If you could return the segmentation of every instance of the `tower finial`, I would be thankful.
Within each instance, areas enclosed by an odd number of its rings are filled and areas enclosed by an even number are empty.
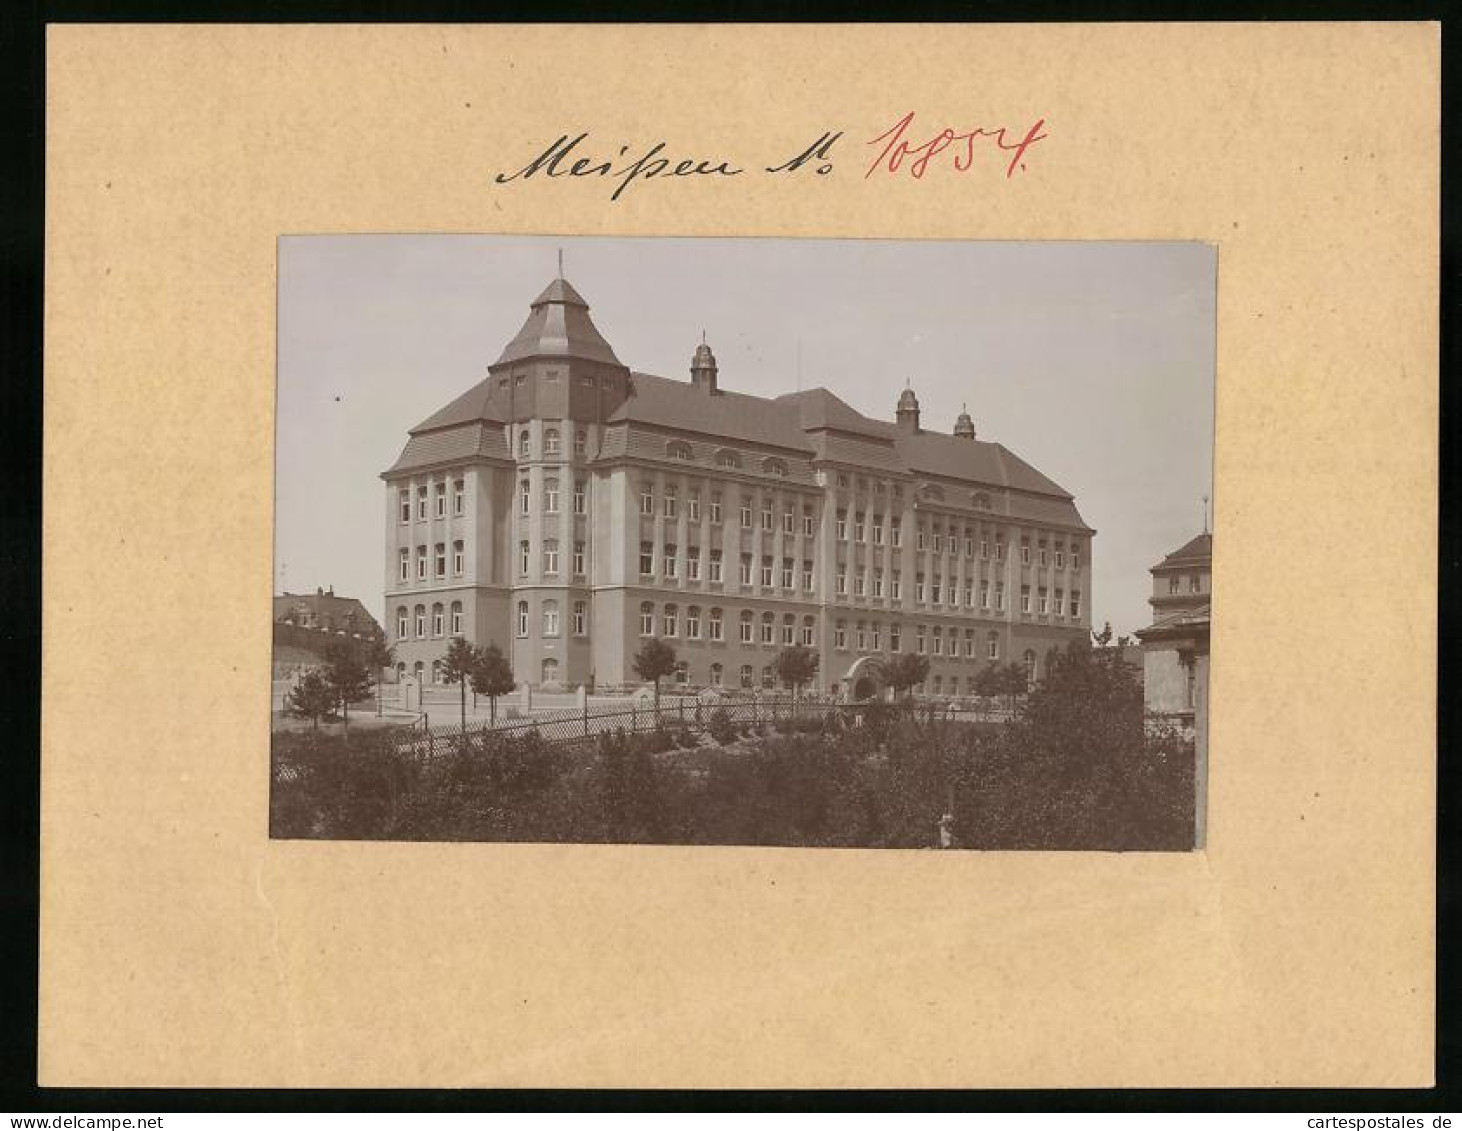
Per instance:
[[[1205,494],[1202,498],[1203,504],[1203,534],[1209,534],[1209,509],[1208,511],[1209,496]]]
[[[562,280],[563,277],[563,249],[559,248],[557,252],[557,277]]]

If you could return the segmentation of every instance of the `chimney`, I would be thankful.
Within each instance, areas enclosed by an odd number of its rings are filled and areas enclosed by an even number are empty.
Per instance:
[[[718,367],[710,347],[705,342],[703,333],[703,342],[696,348],[691,368],[692,386],[708,395],[714,395],[717,391],[717,381]]]
[[[323,587],[317,587],[317,596],[324,596],[324,591]]]
[[[327,595],[332,597],[334,596],[333,585],[332,583],[327,590]]]
[[[906,381],[906,387],[900,395],[897,406],[896,417],[899,430],[906,434],[914,434],[920,431],[919,423],[920,413],[917,397]]]

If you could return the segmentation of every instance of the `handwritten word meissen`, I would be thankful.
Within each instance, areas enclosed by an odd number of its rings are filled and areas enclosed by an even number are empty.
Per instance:
[[[615,157],[604,159],[587,153],[588,131],[573,136],[562,134],[530,162],[513,172],[496,174],[494,183],[501,185],[542,175],[546,179],[596,177],[617,182],[608,199],[617,202],[630,185],[655,179],[695,177],[728,178],[740,176],[747,170],[729,158],[666,156],[667,143],[661,140],[642,150],[623,144]],[[999,152],[1012,154],[1004,172],[1007,179],[1026,168],[1025,158],[1033,146],[1046,138],[1044,118],[1038,120],[1018,141],[1007,141],[1007,128],[976,128],[960,132],[945,127],[926,141],[914,142],[914,112],[907,113],[890,128],[865,144],[879,148],[877,157],[864,173],[864,180],[880,171],[895,176],[906,170],[914,180],[922,179],[937,156],[949,150],[952,169],[964,173],[975,164],[977,139],[988,139]],[[806,166],[818,177],[834,172],[834,151],[844,132],[826,130],[815,141],[792,156],[761,166],[763,174],[793,176]]]

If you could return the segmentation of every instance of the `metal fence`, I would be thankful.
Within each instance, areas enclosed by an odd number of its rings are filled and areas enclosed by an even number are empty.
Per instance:
[[[536,712],[532,717],[505,719],[496,723],[469,720],[468,725],[429,725],[429,716],[422,716],[416,725],[401,730],[397,750],[427,757],[495,738],[518,738],[531,733],[547,745],[568,746],[596,741],[601,734],[619,731],[628,734],[651,732],[659,728],[685,729],[697,734],[708,732],[715,718],[738,728],[824,720],[831,714],[854,726],[873,702],[813,697],[795,699],[791,696],[726,697],[711,701],[687,697],[663,698],[658,711],[653,705],[634,702],[605,709],[591,706]],[[993,704],[980,706],[925,702],[896,705],[900,712],[920,720],[967,724],[1004,722],[1013,716],[1010,708]]]
[[[852,717],[864,704],[810,697],[795,701],[790,697],[729,698],[709,702],[689,697],[664,698],[658,710],[651,704],[632,703],[607,709],[582,708],[537,712],[530,718],[505,720],[496,724],[469,721],[468,725],[430,726],[427,721],[403,730],[397,748],[428,757],[470,743],[478,743],[487,738],[516,738],[533,732],[545,744],[564,746],[595,741],[600,734],[621,731],[627,734],[650,732],[663,727],[702,733],[709,729],[713,716],[738,726],[786,723],[794,719],[820,721],[830,714],[846,713]]]

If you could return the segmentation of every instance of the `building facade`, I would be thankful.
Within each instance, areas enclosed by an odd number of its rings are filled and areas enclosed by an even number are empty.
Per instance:
[[[398,672],[433,681],[452,635],[501,646],[519,679],[541,687],[634,683],[633,657],[648,636],[668,639],[681,659],[680,683],[738,688],[769,685],[776,652],[797,642],[820,652],[819,688],[865,694],[877,688],[876,658],[910,650],[930,657],[929,693],[967,694],[986,663],[1026,662],[1038,676],[1048,650],[1088,639],[1092,535],[1067,492],[999,444],[978,440],[970,417],[962,412],[952,434],[924,429],[915,393],[903,390],[892,423],[865,417],[823,388],[768,399],[723,390],[713,351],[704,342],[695,349],[688,381],[632,372],[595,327],[583,297],[560,277],[531,303],[528,318],[480,383],[412,429],[398,460],[385,473],[385,609]]]
[[[1144,697],[1147,710],[1165,718],[1190,732],[1195,731],[1207,697],[1210,612],[1212,589],[1212,535],[1206,531],[1168,555],[1151,569],[1154,589],[1149,601],[1154,611],[1154,622],[1136,633],[1143,645],[1144,675]]]

